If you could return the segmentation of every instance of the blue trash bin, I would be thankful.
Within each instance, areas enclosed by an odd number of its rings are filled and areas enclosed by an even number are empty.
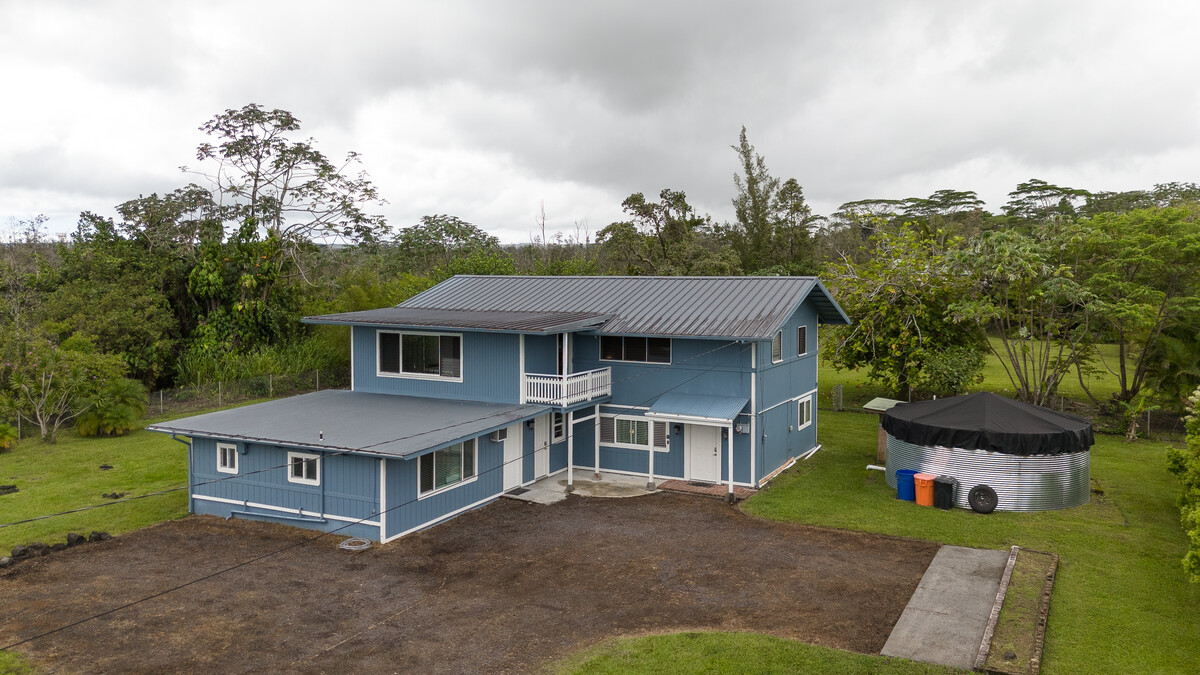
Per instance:
[[[902,500],[915,501],[915,488],[914,475],[920,472],[914,470],[896,470],[897,490],[897,498]]]

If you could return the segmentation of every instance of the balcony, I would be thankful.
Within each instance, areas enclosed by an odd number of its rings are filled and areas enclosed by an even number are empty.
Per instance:
[[[611,395],[611,367],[568,374],[564,376],[558,375],[529,373],[523,374],[522,393],[523,402],[547,404],[564,407]]]

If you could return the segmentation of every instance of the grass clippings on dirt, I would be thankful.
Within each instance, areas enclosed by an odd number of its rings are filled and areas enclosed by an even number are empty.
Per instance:
[[[1036,675],[1039,671],[1046,622],[1057,564],[1057,555],[1020,548],[1018,553],[991,640],[990,648],[983,666],[985,671],[1013,675]]]

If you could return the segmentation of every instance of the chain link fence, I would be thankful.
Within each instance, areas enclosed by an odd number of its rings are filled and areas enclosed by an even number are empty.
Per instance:
[[[328,389],[344,389],[350,386],[350,369],[346,367],[338,369],[325,369],[293,374],[269,375],[245,379],[196,384],[150,392],[145,417],[150,418],[180,416],[254,400],[288,396]],[[36,437],[39,433],[36,423],[13,415],[10,420],[0,415],[0,423],[8,423],[18,430],[20,438]]]

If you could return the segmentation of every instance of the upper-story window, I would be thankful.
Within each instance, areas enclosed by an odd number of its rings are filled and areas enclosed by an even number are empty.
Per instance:
[[[378,371],[379,375],[426,378],[439,378],[462,381],[462,335],[456,334],[410,333],[380,330],[378,334]]]
[[[658,363],[671,363],[671,338],[666,338],[619,336],[601,335],[600,340],[600,360],[607,360]]]
[[[782,331],[778,331],[774,336],[771,343],[771,359],[772,363],[779,363],[782,359]]]
[[[807,326],[799,326],[797,330],[797,337],[798,341],[797,346],[797,356],[803,356],[807,354]]]

